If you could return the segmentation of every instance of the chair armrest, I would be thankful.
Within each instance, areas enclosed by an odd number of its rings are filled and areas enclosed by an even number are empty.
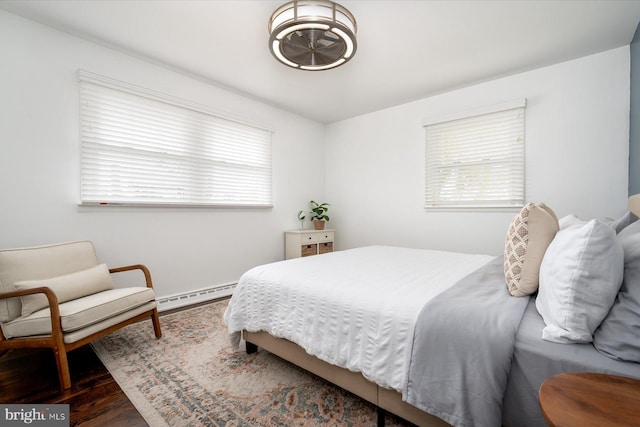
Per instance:
[[[59,303],[56,294],[48,287],[36,287],[38,288],[25,289],[17,290],[9,292],[0,293],[0,299],[10,298],[23,296],[35,294],[40,293],[44,293],[47,298],[50,307],[58,307]]]
[[[108,269],[110,273],[115,273],[127,271],[137,270],[141,270],[144,274],[145,279],[147,288],[153,288],[151,276],[150,272],[147,267],[141,264],[134,265],[126,266]]]
[[[48,287],[36,287],[38,288],[24,289],[8,292],[0,293],[0,299],[10,298],[42,293],[44,293],[49,303],[50,316],[52,327],[52,336],[58,335],[62,337],[62,330],[59,303],[56,294]],[[0,330],[0,339],[4,340],[4,337]]]

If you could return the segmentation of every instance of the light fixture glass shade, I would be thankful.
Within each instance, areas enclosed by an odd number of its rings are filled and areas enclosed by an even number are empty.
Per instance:
[[[299,0],[286,3],[281,6],[272,14],[269,24],[270,39],[269,46],[274,57],[284,64],[293,68],[315,71],[330,69],[346,63],[354,56],[357,46],[356,37],[357,27],[355,19],[347,9],[329,0]]]

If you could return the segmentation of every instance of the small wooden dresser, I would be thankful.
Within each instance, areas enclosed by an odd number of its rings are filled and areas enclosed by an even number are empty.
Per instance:
[[[301,230],[291,230],[285,232],[285,259],[295,258],[309,256],[331,252],[333,252],[335,230],[331,229],[320,230],[306,229]]]

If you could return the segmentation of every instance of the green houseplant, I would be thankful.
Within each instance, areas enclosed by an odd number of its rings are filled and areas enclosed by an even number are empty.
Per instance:
[[[311,215],[310,219],[313,223],[314,229],[319,230],[323,230],[325,225],[325,221],[329,221],[329,217],[326,213],[330,205],[327,203],[318,203],[312,200],[310,201],[311,211],[309,212]]]

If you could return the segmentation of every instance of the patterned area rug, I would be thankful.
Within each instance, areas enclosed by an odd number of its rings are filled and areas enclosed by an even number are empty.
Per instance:
[[[376,411],[373,405],[265,351],[247,355],[243,348],[232,348],[222,317],[228,302],[226,300],[160,317],[163,335],[160,340],[155,339],[151,323],[146,321],[131,325],[93,343],[93,348],[106,367],[150,426],[287,426],[376,426]],[[406,422],[387,414],[386,426],[410,426]]]

